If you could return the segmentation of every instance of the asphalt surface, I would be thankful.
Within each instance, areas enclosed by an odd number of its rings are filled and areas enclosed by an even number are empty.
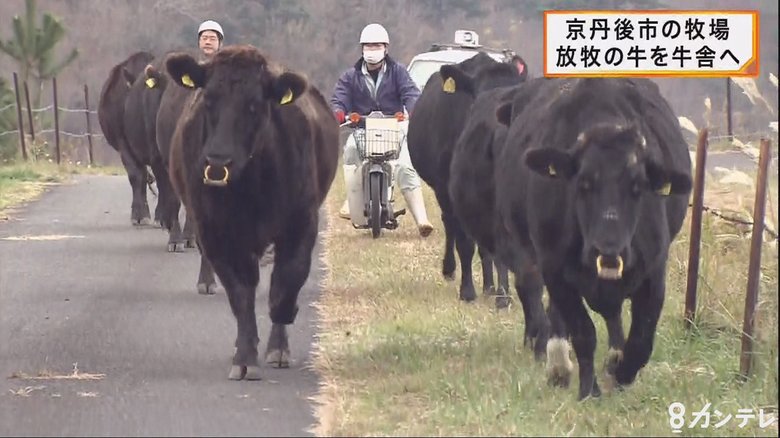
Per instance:
[[[311,273],[299,297],[300,310],[295,324],[289,330],[292,363],[290,369],[274,369],[262,363],[263,381],[228,381],[236,326],[224,291],[210,297],[196,294],[199,259],[196,249],[176,254],[166,253],[167,234],[159,228],[134,229],[130,224],[130,187],[124,176],[78,176],[73,184],[60,185],[12,215],[12,220],[0,221],[0,436],[241,436],[306,436],[315,422],[311,398],[318,390],[318,377],[310,367],[312,345],[315,335],[316,310],[310,305],[318,296],[318,282],[322,275],[320,238],[315,249]],[[261,269],[261,282],[256,296],[261,358],[270,328],[267,307],[267,295],[272,265]],[[101,380],[51,379],[32,380],[12,376],[45,374],[72,375],[76,364],[79,373],[105,374]],[[54,240],[29,240],[29,236],[60,236]],[[150,196],[152,212],[156,201]]]

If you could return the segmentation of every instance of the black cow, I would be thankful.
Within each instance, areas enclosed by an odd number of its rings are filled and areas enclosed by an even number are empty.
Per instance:
[[[297,312],[297,298],[310,270],[312,252],[318,230],[318,211],[334,179],[339,155],[339,131],[326,100],[304,77],[292,72],[277,73],[256,48],[242,45],[225,47],[203,66],[187,54],[171,56],[166,63],[167,72],[179,85],[199,89],[182,113],[172,140],[170,165],[174,186],[195,222],[198,243],[202,254],[199,288],[213,286],[215,271],[225,288],[238,328],[230,379],[259,379],[258,338],[255,312],[255,293],[259,278],[258,259],[271,242],[275,248],[275,259],[269,294],[270,317],[273,325],[267,344],[266,361],[280,367],[289,366],[289,352],[286,325],[294,323]]]
[[[454,251],[456,244],[461,261],[461,282],[459,295],[462,300],[471,301],[476,298],[472,277],[471,264],[474,251],[474,243],[463,231],[452,210],[448,186],[452,151],[465,123],[475,96],[484,91],[501,86],[519,83],[526,79],[527,71],[524,61],[516,55],[510,64],[497,62],[483,51],[473,57],[458,64],[444,66],[430,77],[413,111],[410,121],[407,139],[411,161],[420,176],[434,191],[442,213],[442,220],[445,227],[445,252],[442,265],[442,272],[446,279],[453,279],[456,265]],[[493,284],[492,259],[480,249],[483,273],[483,289],[486,294],[496,292]],[[498,290],[499,295],[505,295],[505,291]]]
[[[687,145],[683,139],[677,119],[653,82],[642,79],[541,79],[524,86],[515,97],[510,113],[504,106],[497,111],[502,122],[510,124],[506,145],[497,160],[496,203],[501,223],[520,243],[527,262],[538,266],[551,299],[552,334],[547,353],[551,381],[567,384],[569,371],[567,336],[571,337],[579,366],[579,399],[601,395],[594,373],[595,328],[583,302],[604,317],[608,327],[610,352],[606,368],[608,377],[619,385],[630,384],[651,355],[656,327],[664,301],[666,264],[669,245],[680,230],[686,214],[691,182],[691,163]],[[624,299],[631,299],[632,322],[627,340],[624,336],[620,315]]]
[[[544,356],[549,334],[549,325],[542,302],[543,285],[539,276],[531,266],[522,264],[521,255],[516,253],[517,246],[510,245],[510,236],[498,226],[495,208],[495,180],[496,156],[500,155],[505,143],[507,127],[497,121],[496,111],[502,104],[511,103],[523,84],[489,90],[479,94],[472,106],[464,128],[454,148],[450,172],[449,193],[454,213],[467,236],[472,239],[493,258],[501,287],[508,291],[508,268],[512,269],[515,274],[517,292],[523,307],[525,322],[524,343],[532,347],[538,360]]]
[[[125,137],[125,101],[132,85],[143,69],[155,58],[150,52],[140,51],[131,55],[126,59],[112,68],[107,79],[103,85],[98,103],[98,120],[102,131],[107,141],[120,155],[121,160],[126,170],[133,194],[133,201],[131,205],[131,220],[134,225],[146,225],[151,224],[151,219],[146,194],[147,173],[146,168],[137,164],[137,160],[133,158]]]
[[[154,144],[157,149],[168,178],[167,170],[170,163],[170,148],[172,136],[187,99],[193,94],[193,90],[173,85],[164,68],[164,62],[170,55],[178,53],[188,53],[194,56],[196,51],[188,50],[176,50],[165,55],[159,63],[155,62],[147,67],[144,72],[146,84],[161,93],[155,108],[149,108],[148,116],[152,117],[151,123],[153,128]],[[174,190],[165,200],[160,200],[164,221],[169,232],[168,251],[172,252],[183,251],[185,247],[195,247],[195,239],[192,221],[187,221],[183,231],[180,224],[179,217],[181,202]]]
[[[160,57],[148,64],[142,72],[137,76],[130,89],[125,100],[124,123],[125,138],[127,142],[128,154],[138,167],[142,168],[151,167],[157,186],[159,195],[157,205],[155,209],[155,222],[168,229],[171,227],[170,219],[165,216],[165,206],[169,203],[172,196],[172,189],[165,164],[157,147],[156,134],[156,118],[164,88],[165,82],[158,83],[148,78],[146,72],[155,66],[159,67],[164,61],[165,57]],[[145,190],[135,190],[134,195],[135,202],[146,201],[146,196]]]

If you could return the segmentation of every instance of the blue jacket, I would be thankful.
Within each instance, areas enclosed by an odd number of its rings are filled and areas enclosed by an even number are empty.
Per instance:
[[[372,111],[378,110],[388,115],[404,111],[404,106],[410,115],[414,106],[420,95],[420,91],[408,73],[404,66],[396,62],[388,56],[385,56],[385,71],[379,85],[376,100],[372,97],[371,92],[366,82],[366,76],[362,73],[363,61],[362,57],[353,67],[343,73],[337,82],[330,103],[333,111],[341,110],[347,115],[351,112],[356,112],[362,115],[366,115]]]

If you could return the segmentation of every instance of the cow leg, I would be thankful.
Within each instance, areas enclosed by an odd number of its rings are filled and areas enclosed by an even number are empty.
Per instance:
[[[168,246],[168,252],[183,252],[185,247],[187,246],[187,241],[183,234],[178,216],[180,208],[180,204],[177,199],[172,199],[168,202],[169,206],[166,210],[166,215],[170,224]]]
[[[200,295],[214,295],[217,291],[217,286],[213,267],[204,254],[199,242],[198,243],[198,248],[201,254],[201,263],[197,285],[197,290]]]
[[[613,391],[617,386],[614,377],[616,368],[623,357],[623,350],[625,342],[625,337],[622,325],[621,305],[616,308],[608,310],[604,317],[607,327],[609,348],[605,362],[605,372],[603,388],[607,391]]]
[[[170,203],[173,189],[168,174],[167,169],[164,165],[161,159],[157,158],[152,160],[151,166],[154,177],[157,184],[158,192],[158,201],[155,210],[155,224],[159,224],[161,227],[170,231],[172,226],[170,209],[171,207]]]
[[[665,268],[661,268],[658,272],[648,277],[633,296],[631,302],[632,319],[628,337],[623,350],[623,356],[615,368],[615,378],[618,385],[627,385],[633,382],[639,370],[646,365],[652,353],[655,333],[657,325],[661,312],[665,295]]]
[[[192,220],[192,216],[185,210],[185,223],[183,232],[183,236],[185,240],[185,246],[188,248],[192,248],[196,247],[196,241],[194,220]]]
[[[461,282],[459,295],[461,300],[468,302],[476,300],[476,294],[473,282],[472,262],[475,249],[475,244],[473,240],[468,237],[456,221],[453,225],[455,229],[454,233],[456,237],[456,246],[460,260],[461,266]]]
[[[132,225],[151,225],[151,219],[149,209],[146,198],[146,173],[145,168],[139,167],[126,151],[126,145],[120,149],[120,158],[127,172],[129,182],[132,188],[131,221]]]
[[[163,213],[164,217],[164,222],[169,232],[169,237],[167,250],[170,252],[183,252],[185,247],[191,247],[189,243],[188,239],[182,231],[181,224],[179,220],[179,215],[181,208],[181,203],[169,180],[168,186],[169,192],[167,192],[165,206]],[[163,198],[161,194],[161,203]]]
[[[539,360],[544,357],[549,336],[549,325],[542,301],[543,289],[543,283],[542,278],[536,266],[529,262],[523,264],[515,275],[517,292],[522,306],[525,320],[524,345],[531,347],[534,351],[536,359]]]
[[[596,335],[595,328],[581,297],[575,290],[560,279],[556,274],[543,276],[549,292],[551,303],[560,314],[561,318],[565,321],[567,331],[571,334],[572,342],[579,367],[579,376],[580,382],[578,396],[578,400],[582,400],[590,396],[597,397],[601,395],[601,391],[597,383],[594,371],[594,355],[596,344]],[[549,341],[555,345],[565,344],[565,339],[554,338]]]
[[[494,285],[493,272],[493,264],[494,260],[491,254],[490,254],[481,247],[477,247],[480,258],[483,277],[483,294],[488,295],[496,295],[496,290]]]
[[[230,254],[229,258],[220,257],[213,260],[212,264],[216,273],[224,285],[231,309],[237,321],[237,336],[235,342],[236,352],[233,358],[232,365],[228,378],[232,380],[260,380],[260,374],[257,346],[259,341],[255,309],[255,300],[256,288],[259,281],[259,268],[256,256],[244,245],[222,245],[218,248],[214,248],[221,254]],[[236,244],[235,239],[231,243]]]
[[[445,252],[442,267],[442,274],[446,280],[454,280],[454,274],[456,267],[455,252],[455,245],[454,224],[455,218],[447,195],[440,195],[436,192],[436,197],[441,209],[441,216],[445,231]]]
[[[270,317],[273,324],[268,340],[266,351],[266,362],[278,368],[284,368],[289,367],[290,354],[286,326],[294,323],[298,310],[297,301],[300,290],[307,278],[311,265],[311,257],[317,234],[317,218],[316,211],[308,217],[298,221],[293,221],[288,227],[285,235],[274,241],[274,266],[272,274],[269,295],[269,305]]]
[[[496,308],[507,308],[511,302],[511,298],[509,294],[509,273],[507,267],[496,259],[494,259],[498,280],[498,288],[496,292]]]
[[[571,345],[568,340],[569,334],[565,322],[551,299],[548,308],[548,317],[550,321],[550,330],[551,334],[547,344],[546,352],[547,358],[546,370],[547,374],[548,384],[565,388],[569,386],[573,369],[573,364],[570,358]]]

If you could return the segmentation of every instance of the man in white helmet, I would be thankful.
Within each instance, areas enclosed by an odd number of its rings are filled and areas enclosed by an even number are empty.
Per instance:
[[[206,20],[199,25],[198,32],[198,45],[201,52],[201,61],[204,61],[210,58],[221,48],[224,37],[224,33],[220,24],[212,20]]]
[[[343,73],[336,84],[330,104],[339,123],[345,123],[347,114],[355,112],[365,116],[375,110],[390,115],[406,110],[411,115],[415,104],[420,95],[420,91],[409,75],[405,67],[388,56],[389,36],[385,28],[379,24],[373,23],[366,26],[361,32],[360,41],[362,56],[353,67]],[[426,237],[434,230],[428,219],[423,199],[420,179],[410,160],[407,146],[405,140],[400,154],[395,166],[395,179],[417,224],[420,235]],[[360,184],[360,178],[353,177],[360,163],[354,138],[351,134],[344,147],[344,181]],[[348,203],[346,201],[339,214],[343,218],[350,219]],[[402,122],[402,129],[406,130],[409,122]],[[348,197],[353,191],[348,190]]]

